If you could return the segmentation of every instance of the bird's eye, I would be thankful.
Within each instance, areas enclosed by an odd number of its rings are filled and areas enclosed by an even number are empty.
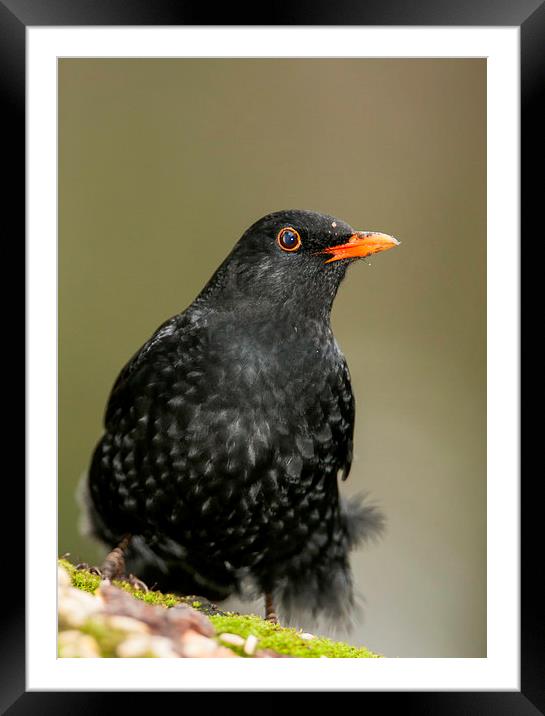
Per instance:
[[[293,252],[298,250],[301,245],[301,239],[299,233],[291,227],[287,227],[278,232],[277,241],[281,249],[288,252]]]

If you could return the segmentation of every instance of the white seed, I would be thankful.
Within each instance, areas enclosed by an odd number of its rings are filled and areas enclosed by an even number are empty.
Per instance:
[[[245,639],[238,635],[230,633],[224,633],[219,635],[219,639],[223,642],[235,646],[243,646],[245,643]]]
[[[243,649],[244,653],[250,656],[254,654],[258,643],[258,638],[252,634],[247,637],[246,642]]]
[[[301,639],[306,640],[310,640],[315,638],[315,636],[313,634],[309,633],[302,633],[299,635]]]

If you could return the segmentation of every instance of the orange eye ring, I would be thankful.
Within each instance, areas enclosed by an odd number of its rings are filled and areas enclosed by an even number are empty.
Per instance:
[[[277,242],[281,249],[286,252],[296,252],[301,246],[301,238],[299,232],[292,227],[285,227],[280,230],[277,236]]]

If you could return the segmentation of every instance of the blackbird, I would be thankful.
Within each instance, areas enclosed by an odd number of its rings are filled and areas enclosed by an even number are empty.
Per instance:
[[[87,480],[89,513],[92,533],[113,550],[104,563],[103,576],[110,577],[130,566],[144,579],[153,579],[163,588],[220,599],[233,593],[245,596],[265,595],[266,618],[276,620],[275,603],[281,605],[283,618],[290,619],[296,611],[338,622],[349,619],[356,602],[348,555],[356,545],[380,534],[384,520],[382,512],[361,497],[345,499],[339,495],[339,480],[347,479],[351,466],[355,408],[348,367],[331,330],[330,311],[340,283],[352,261],[396,246],[400,242],[384,233],[356,231],[340,219],[310,211],[290,210],[271,213],[250,226],[192,304],[162,324],[122,370],[111,391],[105,415],[105,431],[94,452]]]

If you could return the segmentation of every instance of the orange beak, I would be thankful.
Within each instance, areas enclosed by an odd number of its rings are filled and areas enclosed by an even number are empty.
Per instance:
[[[327,247],[318,253],[330,254],[332,256],[325,263],[343,259],[356,258],[362,258],[380,252],[387,250],[399,245],[399,241],[393,237],[386,234],[375,232],[355,232],[349,239],[347,243],[335,246]]]

